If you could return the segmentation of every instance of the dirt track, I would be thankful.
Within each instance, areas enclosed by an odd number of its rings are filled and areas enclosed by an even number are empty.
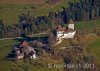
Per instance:
[[[40,4],[44,2],[44,0],[0,0],[0,3],[4,3],[15,4],[31,4],[35,3],[36,4]]]

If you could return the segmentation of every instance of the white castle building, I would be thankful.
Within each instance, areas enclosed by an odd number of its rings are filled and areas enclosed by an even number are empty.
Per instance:
[[[74,37],[76,33],[75,29],[74,28],[74,23],[72,19],[69,21],[68,27],[66,28],[62,27],[64,26],[59,25],[56,30],[57,30],[57,40],[64,38],[66,39],[69,38],[74,38]]]

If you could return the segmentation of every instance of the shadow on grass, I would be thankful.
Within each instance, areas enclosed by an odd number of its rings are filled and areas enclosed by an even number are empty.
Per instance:
[[[20,42],[26,41],[31,42],[36,40],[43,43],[44,44],[48,44],[48,37],[46,36],[41,36],[37,37],[37,36],[30,37],[26,36],[21,36],[23,37],[14,39],[15,41]]]

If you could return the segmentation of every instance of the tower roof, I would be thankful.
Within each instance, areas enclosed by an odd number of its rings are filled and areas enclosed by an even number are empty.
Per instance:
[[[74,21],[71,19],[70,18],[69,24],[74,24]]]

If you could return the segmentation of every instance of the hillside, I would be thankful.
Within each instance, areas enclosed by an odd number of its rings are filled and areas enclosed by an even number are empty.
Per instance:
[[[68,5],[67,1],[66,0],[56,1],[56,3],[52,4],[47,4],[45,1],[41,0],[33,0],[33,3],[32,1],[31,3],[32,0],[29,0],[29,3],[28,1],[27,3],[28,0],[25,0],[26,1],[26,3],[24,2],[25,3],[18,2],[20,3],[14,3],[9,1],[7,2],[4,0],[6,2],[2,4],[2,1],[0,1],[1,5],[0,3],[0,19],[3,19],[5,23],[9,25],[10,24],[18,23],[18,16],[23,13],[27,13],[29,10],[32,16],[42,16],[47,14],[52,11],[54,12],[59,11],[63,8],[61,7],[67,7]],[[20,1],[24,1],[24,0],[22,0]],[[18,0],[19,2],[20,0]]]
[[[40,4],[45,2],[45,0],[0,0],[0,3],[4,3],[15,4],[20,4],[18,3],[23,4],[31,4],[35,3],[36,4]]]
[[[28,69],[30,71],[36,70],[37,71],[65,71],[63,69],[55,68],[49,68],[48,69],[47,64],[52,62],[49,61],[52,60],[54,63],[53,59],[49,59],[44,58],[45,60],[40,59],[38,60],[33,60],[33,62],[31,65],[30,62],[26,62],[25,64],[24,60],[20,60],[15,62],[7,60],[5,57],[6,55],[7,57],[7,54],[11,52],[12,48],[14,45],[18,44],[18,41],[14,40],[0,40],[0,45],[3,45],[1,46],[0,47],[0,53],[1,51],[0,58],[0,63],[1,61],[0,66],[0,70],[7,71],[13,71],[11,70],[18,71],[16,70],[21,71],[25,71],[25,69]],[[99,53],[100,55],[99,49],[100,51],[99,45],[100,47],[99,41],[100,43],[100,37],[96,36],[92,36],[86,35],[88,36],[80,36],[80,40],[82,41],[79,41],[83,44],[84,42],[84,49],[90,48],[91,52],[91,54],[90,53],[86,53],[88,56],[88,54],[91,55],[92,54],[93,55],[96,57],[96,61],[98,64],[99,65],[100,56]],[[64,43],[63,43],[56,47],[59,48],[60,48],[64,46],[65,44],[65,46],[71,44],[66,42],[68,42],[68,40],[65,40]],[[37,63],[37,66],[34,66],[35,62],[39,63],[43,65],[43,67],[38,65]],[[77,40],[75,39],[74,39],[75,41]],[[86,42],[89,41],[88,43]]]

